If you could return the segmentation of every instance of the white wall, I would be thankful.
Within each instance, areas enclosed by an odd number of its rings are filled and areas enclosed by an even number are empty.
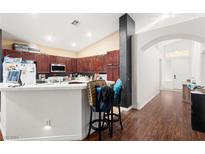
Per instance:
[[[205,52],[203,51],[201,55],[201,85],[204,86],[205,86]]]
[[[138,52],[138,57],[140,57],[138,60],[138,67],[136,71],[138,75],[137,76],[137,95],[133,93],[133,97],[138,97],[134,99],[137,100],[137,108],[140,109],[147,103],[155,96],[160,92],[160,56],[159,52],[156,47],[153,46],[147,50]]]
[[[192,56],[191,62],[192,60],[191,65],[192,75],[192,79],[194,79],[195,80],[197,84],[201,84],[201,60],[202,52],[201,43],[196,42],[192,42],[192,54],[191,58]]]

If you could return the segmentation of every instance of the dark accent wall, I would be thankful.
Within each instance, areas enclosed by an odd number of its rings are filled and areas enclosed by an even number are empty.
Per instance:
[[[133,19],[127,14],[125,14],[119,18],[119,22],[120,42],[120,77],[123,83],[124,89],[123,88],[122,99],[122,106],[124,107],[128,107],[132,105],[132,66],[131,55],[132,57],[131,50],[132,50],[131,46],[131,36],[134,35],[135,31],[135,23]]]
[[[2,64],[3,60],[3,56],[2,43],[2,31],[0,28],[0,82],[3,82],[3,68]]]

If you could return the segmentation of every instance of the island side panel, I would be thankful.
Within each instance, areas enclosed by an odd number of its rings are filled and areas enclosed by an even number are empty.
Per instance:
[[[7,118],[6,125],[7,136],[16,136],[17,139],[22,140],[82,140],[82,122],[81,113],[83,109],[81,103],[82,103],[81,90],[75,90],[72,89],[68,90],[57,90],[45,91],[47,90],[39,91],[9,91],[6,99],[6,114]],[[45,129],[46,121],[50,119],[51,125],[51,129]]]

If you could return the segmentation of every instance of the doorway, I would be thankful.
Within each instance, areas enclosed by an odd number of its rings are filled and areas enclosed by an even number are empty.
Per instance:
[[[201,49],[201,43],[189,40],[184,40],[178,39],[176,40],[171,40],[158,43],[158,49],[160,50],[161,56],[161,61],[160,65],[161,71],[161,90],[181,90],[182,88],[182,84],[187,82],[189,80],[193,82],[197,82],[199,85],[201,82],[201,73],[200,69],[202,64],[201,63],[201,54],[202,56]]]

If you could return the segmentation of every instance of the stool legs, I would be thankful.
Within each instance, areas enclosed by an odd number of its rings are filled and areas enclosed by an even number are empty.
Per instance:
[[[121,114],[120,105],[118,104],[119,117],[119,118],[121,129],[123,129],[122,121],[121,118]]]
[[[102,129],[100,128],[102,128],[101,125],[101,112],[99,112],[99,117],[98,128]],[[99,134],[99,140],[102,140],[102,131],[100,129]]]
[[[91,108],[90,113],[90,120],[89,125],[88,138],[89,136],[91,131],[91,127],[92,123],[91,124],[92,120],[92,114],[93,112]]]
[[[111,136],[110,134],[111,138],[113,135],[113,107],[112,105],[111,112],[111,124],[110,122],[111,128],[111,132],[110,130],[111,134],[110,132]],[[109,113],[108,116],[109,118]]]
[[[98,111],[99,115],[98,119],[92,120],[93,112],[92,108],[91,107],[90,116],[90,120],[89,125],[88,136],[87,136],[88,138],[91,132],[91,129],[95,129],[93,130],[98,131],[99,136],[99,140],[102,140],[102,133],[105,129],[109,128],[109,132],[110,136],[112,136],[111,133],[112,135],[112,130],[110,121],[109,116],[107,121],[105,117],[106,115],[106,113],[105,112],[101,113],[103,112],[99,112]],[[109,111],[107,114],[109,115]],[[105,124],[106,122],[106,126]],[[97,124],[97,128],[96,126]]]

